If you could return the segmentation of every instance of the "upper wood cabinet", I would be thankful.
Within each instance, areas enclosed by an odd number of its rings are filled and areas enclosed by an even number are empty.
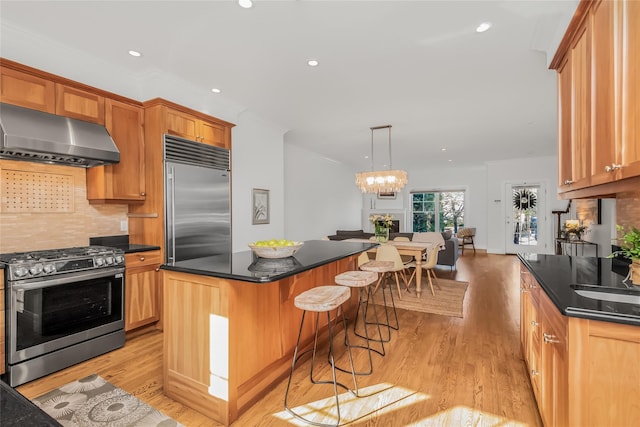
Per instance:
[[[201,119],[190,114],[168,108],[166,114],[166,133],[191,140],[225,148],[230,150],[230,134],[229,127],[223,124]]]
[[[105,123],[105,100],[103,96],[94,93],[56,83],[56,114],[63,116],[104,125]]]
[[[640,185],[640,125],[637,119],[640,113],[640,27],[640,3],[632,0],[602,0],[592,1],[582,0],[550,66],[558,71],[559,121],[559,188],[563,198],[600,196],[610,194]]]
[[[144,137],[143,125],[144,121],[144,111],[142,107],[129,104],[110,99],[105,99],[105,125],[120,152],[120,163],[87,169],[87,199],[96,202],[121,202],[125,203],[145,200],[146,191],[145,180],[145,170]]]
[[[53,114],[55,113],[55,82],[46,79],[2,66],[0,69],[0,102],[19,106]]]
[[[621,116],[620,147],[619,152],[621,168],[620,170],[621,178],[640,176],[640,37],[640,1],[624,1],[621,6],[619,14],[622,25],[621,38],[621,54],[622,58],[621,75],[621,91],[623,95],[621,99]]]

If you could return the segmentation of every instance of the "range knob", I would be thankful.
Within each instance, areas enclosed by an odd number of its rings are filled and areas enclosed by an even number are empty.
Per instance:
[[[116,263],[119,264],[123,263],[124,261],[124,257],[121,255],[116,255],[115,258]]]
[[[29,270],[25,267],[22,266],[15,269],[14,273],[16,277],[22,277],[26,276],[29,272]]]
[[[107,265],[112,265],[114,262],[114,258],[111,256],[107,256],[105,260]]]
[[[34,276],[40,274],[43,270],[43,266],[41,263],[37,263],[29,268],[29,272]]]
[[[96,265],[96,266],[100,267],[106,264],[104,258],[100,257],[96,257],[95,261]]]
[[[44,272],[47,274],[49,274],[55,272],[55,265],[51,263],[47,264],[46,263],[43,267]]]

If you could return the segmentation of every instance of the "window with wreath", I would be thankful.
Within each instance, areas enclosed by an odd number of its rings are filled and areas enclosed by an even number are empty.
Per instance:
[[[465,191],[461,190],[457,191],[423,191],[411,193],[412,201],[412,232],[442,231],[451,230],[454,234],[457,233],[458,229],[464,226]]]

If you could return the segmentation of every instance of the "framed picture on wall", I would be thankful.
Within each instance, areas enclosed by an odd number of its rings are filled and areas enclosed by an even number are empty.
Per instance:
[[[595,224],[601,224],[601,199],[577,199],[579,200],[574,200],[575,204],[575,210],[577,218],[582,222],[582,224],[588,227]]]
[[[396,192],[380,192],[377,194],[377,198],[380,199],[396,199]]]
[[[252,191],[252,224],[269,224],[270,220],[269,207],[269,190],[263,189],[257,189],[255,187]]]

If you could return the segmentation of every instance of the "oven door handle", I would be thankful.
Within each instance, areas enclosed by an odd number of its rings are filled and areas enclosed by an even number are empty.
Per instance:
[[[22,290],[32,290],[82,281],[108,277],[122,278],[124,274],[124,268],[111,268],[97,271],[83,272],[66,275],[63,277],[44,277],[37,281],[22,281],[14,282],[11,286],[12,289],[17,291]]]

